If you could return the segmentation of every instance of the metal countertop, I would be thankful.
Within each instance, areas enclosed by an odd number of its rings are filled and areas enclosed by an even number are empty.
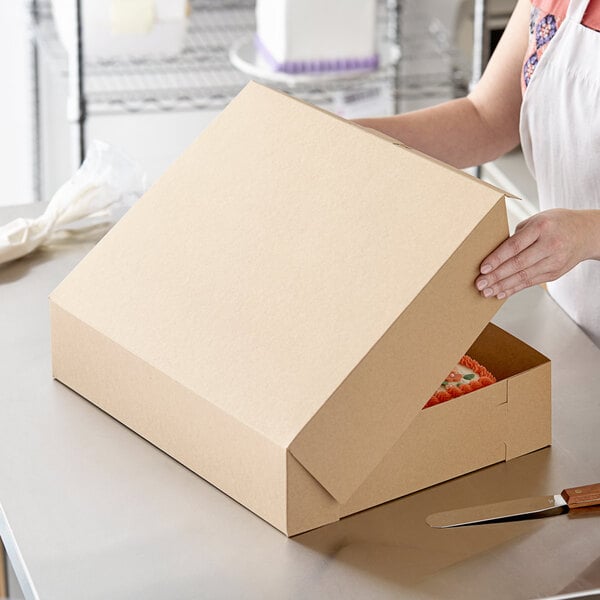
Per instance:
[[[43,250],[0,269],[0,534],[26,597],[52,600],[245,598],[444,599],[530,599],[600,586],[600,513],[446,530],[432,530],[423,521],[430,512],[521,496],[557,493],[567,487],[600,481],[600,351],[540,288],[529,289],[508,300],[494,321],[550,357],[553,362],[553,446],[509,462],[498,464],[289,539],[209,484],[58,382],[51,378],[47,295],[93,245],[81,243]],[[0,223],[41,210],[42,205],[0,208]]]

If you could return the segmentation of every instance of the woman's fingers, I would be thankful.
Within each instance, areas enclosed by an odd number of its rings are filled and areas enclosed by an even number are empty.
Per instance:
[[[539,243],[534,243],[519,253],[511,256],[492,271],[484,275],[479,276],[476,280],[476,287],[486,297],[490,297],[495,295],[499,292],[508,289],[503,283],[508,280],[514,281],[515,276],[519,277],[519,281],[529,285],[534,285],[528,282],[533,281],[534,277],[538,275],[540,271],[535,267],[548,256]]]
[[[486,276],[494,271],[503,264],[518,255],[537,241],[541,232],[535,227],[529,226],[526,220],[517,229],[514,234],[497,247],[492,253],[482,261],[480,271],[482,276]]]
[[[593,257],[589,250],[590,238],[597,237],[598,227],[593,225],[600,216],[594,211],[577,211],[565,209],[554,209],[539,213],[519,224],[514,234],[497,247],[491,254],[482,261],[480,268],[480,274],[475,281],[476,288],[486,297],[496,296],[502,299],[524,288],[556,279],[587,258]],[[592,225],[588,224],[588,220],[593,221]]]
[[[544,259],[524,269],[514,272],[490,285],[486,287],[482,290],[482,294],[486,297],[491,297],[495,296],[500,299],[504,299],[516,292],[531,286],[543,283],[553,279],[551,270],[551,260],[545,257]]]

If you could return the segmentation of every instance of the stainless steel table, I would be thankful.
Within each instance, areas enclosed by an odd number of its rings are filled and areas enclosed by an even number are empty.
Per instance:
[[[289,540],[254,515],[98,409],[51,378],[47,295],[92,246],[88,242],[54,246],[0,269],[0,534],[26,597],[52,600],[91,599],[304,598],[531,599],[600,585],[600,515],[596,513],[450,530],[431,530],[423,520],[429,513],[468,504],[526,495],[557,493],[565,487],[600,481],[600,352],[539,287],[522,293],[507,302],[495,321],[553,359],[554,447],[464,476]],[[0,210],[0,222],[41,209],[39,205]]]

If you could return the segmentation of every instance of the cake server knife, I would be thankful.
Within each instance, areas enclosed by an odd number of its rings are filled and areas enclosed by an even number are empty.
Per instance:
[[[600,483],[565,489],[558,495],[524,498],[436,513],[430,515],[425,519],[428,525],[435,528],[446,528],[470,525],[545,517],[565,513],[572,509],[600,505]]]

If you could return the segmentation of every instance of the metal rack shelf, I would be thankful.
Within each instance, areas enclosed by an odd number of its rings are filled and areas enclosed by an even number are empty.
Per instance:
[[[255,29],[254,0],[227,2],[204,0],[193,0],[191,15],[189,19],[184,50],[176,57],[128,58],[97,60],[86,60],[84,66],[86,115],[108,114],[122,112],[195,110],[224,107],[248,81],[249,77],[233,67],[227,56],[231,45],[241,37],[251,35]],[[54,69],[66,79],[69,75],[67,53],[58,39],[47,2],[39,2],[37,36],[40,50],[55,63]],[[394,68],[386,68],[358,78],[326,80],[317,84],[294,85],[293,92],[298,95],[326,94],[331,91],[348,90],[394,78]],[[379,36],[384,37],[397,30],[397,24],[389,24],[399,13],[395,2],[379,3]],[[293,91],[282,84],[279,89]]]

